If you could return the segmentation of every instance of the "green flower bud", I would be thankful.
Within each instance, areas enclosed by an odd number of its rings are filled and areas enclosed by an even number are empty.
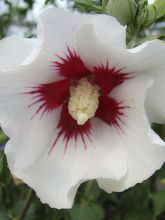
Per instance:
[[[136,14],[138,8],[138,4],[137,4],[136,0],[109,0],[107,6],[107,13],[115,17],[122,25],[126,25],[133,21]]]

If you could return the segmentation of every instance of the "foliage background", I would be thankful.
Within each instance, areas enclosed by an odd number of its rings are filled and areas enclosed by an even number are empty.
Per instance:
[[[47,205],[42,204],[36,196],[34,192],[18,180],[11,176],[10,172],[8,169],[5,156],[3,152],[5,144],[8,139],[0,129],[0,220],[19,220],[23,219],[30,220],[111,220],[165,220],[165,165],[149,179],[140,184],[121,193],[116,193],[108,194],[99,189],[95,181],[90,181],[84,184],[79,188],[73,208],[69,210],[62,210],[52,209]],[[107,1],[98,2],[100,1],[85,0],[81,1],[77,0],[75,2],[67,0],[63,2],[51,0],[40,1],[26,0],[21,1],[17,0],[10,1],[8,0],[0,0],[0,39],[13,34],[18,34],[27,37],[32,37],[36,36],[36,25],[34,17],[36,15],[38,8],[38,4],[42,8],[48,5],[74,7],[81,11],[102,13],[105,9],[101,6]],[[151,20],[150,12],[144,24],[144,14],[149,9],[145,0],[139,0],[138,4],[143,3],[141,11],[137,11],[135,21],[128,24],[127,33],[127,39],[128,47],[133,47],[143,42],[154,38],[165,39],[165,15],[157,19],[155,15]],[[152,126],[160,136],[165,140],[165,126],[156,124]],[[137,32],[137,26],[140,27]],[[143,10],[145,7],[146,11]]]

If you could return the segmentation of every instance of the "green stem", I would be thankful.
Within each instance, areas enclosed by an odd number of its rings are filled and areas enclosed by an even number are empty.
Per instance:
[[[24,220],[28,211],[32,201],[35,193],[34,192],[32,189],[30,189],[26,200],[23,208],[21,211],[20,216],[19,215],[18,220]]]
[[[88,196],[91,190],[93,184],[93,180],[92,180],[88,182],[85,189],[85,194],[84,192],[85,196]]]

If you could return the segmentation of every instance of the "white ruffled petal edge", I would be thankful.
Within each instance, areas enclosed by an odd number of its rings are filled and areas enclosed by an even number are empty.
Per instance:
[[[36,39],[28,39],[20,37],[14,35],[9,37],[8,37],[1,40],[0,43],[0,55],[1,59],[0,60],[0,72],[2,71],[14,69],[15,68],[19,65],[24,62],[26,58],[30,55],[35,48],[37,41],[36,43]]]
[[[125,41],[126,33],[126,27],[124,27],[114,18],[110,16],[106,15],[98,15],[84,14],[76,12],[72,12],[68,10],[50,7],[42,12],[38,19],[38,38],[46,44],[46,45],[54,50],[61,51],[61,42],[68,46],[75,46],[76,42],[76,35],[79,30],[82,26],[86,24],[90,24],[94,27],[96,35],[101,42],[106,45],[108,44],[113,45],[117,47],[126,47]],[[86,38],[86,44],[89,44],[88,38]],[[55,31],[51,31],[53,27]]]
[[[153,78],[154,79],[154,83],[152,87],[148,91],[145,105],[146,109],[147,115],[149,118],[150,122],[165,123],[165,110],[164,112],[165,106],[164,96],[165,92],[165,61],[164,63],[165,57],[165,44],[163,41],[157,40],[153,40],[155,41],[150,41],[130,50],[128,50],[130,53],[130,65],[134,65],[134,67],[136,67],[140,74],[147,75]]]
[[[149,118],[150,122],[165,123],[165,103],[164,98],[165,88],[164,84],[165,80],[165,61],[164,63],[165,55],[165,43],[159,40],[150,41],[132,49],[125,49],[121,47],[116,47],[116,45],[109,44],[106,40],[106,47],[104,41],[100,40],[97,34],[94,29],[93,25],[89,23],[81,27],[77,35],[77,48],[78,52],[85,63],[92,70],[93,66],[104,65],[109,64],[109,67],[115,67],[119,69],[123,68],[126,73],[133,73],[136,75],[143,75],[151,77],[154,81],[153,86],[149,89],[145,103],[145,107],[147,115]],[[86,44],[87,37],[90,44]]]
[[[128,80],[128,82],[123,84],[118,90],[114,91],[114,96],[124,97],[122,98],[129,101],[127,105],[131,107],[127,109],[125,124],[127,125],[124,128],[124,134],[122,137],[123,146],[127,153],[128,167],[127,173],[121,180],[117,181],[112,180],[104,178],[104,179],[99,178],[98,180],[99,186],[108,192],[117,191],[122,191],[139,183],[150,177],[154,172],[162,166],[165,160],[165,145],[164,141],[160,139],[158,135],[154,133],[151,129],[147,118],[146,117],[144,109],[144,93],[146,93],[146,87],[151,86],[151,83],[148,84],[144,76],[139,76],[134,79]],[[135,83],[130,82],[133,80]]]
[[[35,190],[42,202],[48,204],[52,207],[61,208],[71,208],[72,206],[77,189],[81,183],[90,179],[94,179],[99,177],[103,178],[120,179],[125,175],[127,168],[127,158],[125,150],[122,145],[122,144],[118,138],[118,132],[104,123],[96,119],[92,123],[92,128],[90,137],[92,142],[87,138],[84,138],[87,146],[86,150],[82,138],[78,136],[76,143],[74,139],[69,141],[66,152],[65,151],[65,143],[62,136],[59,140],[50,154],[49,153],[50,149],[58,134],[58,129],[55,129],[58,122],[57,115],[60,114],[56,112],[56,117],[49,115],[42,120],[37,118],[31,122],[26,119],[16,123],[11,124],[9,133],[11,138],[5,149],[10,170],[13,174],[21,179]],[[19,135],[12,134],[13,129],[17,130]],[[22,128],[25,123],[27,124]],[[100,128],[102,132],[100,134]],[[29,131],[27,136],[27,130]]]
[[[124,83],[118,93],[121,98],[124,93],[124,101],[130,100],[133,106],[140,100],[139,104],[140,108],[136,108],[137,104],[131,113],[128,108],[129,119],[125,121],[129,126],[125,130],[126,134],[130,134],[128,139],[124,134],[122,138],[125,148],[121,147],[121,141],[117,144],[117,139],[113,132],[111,143],[112,148],[108,148],[109,144],[109,133],[107,129],[104,133],[105,137],[98,140],[98,142],[103,143],[105,150],[101,156],[100,146],[96,145],[96,149],[91,147],[88,151],[84,151],[82,142],[76,150],[72,147],[68,151],[69,153],[64,156],[61,142],[49,157],[48,155],[48,151],[54,139],[54,128],[57,122],[57,121],[52,125],[52,115],[48,120],[46,119],[38,123],[38,121],[30,122],[29,119],[29,114],[22,118],[20,117],[21,121],[12,121],[12,124],[8,123],[8,126],[14,125],[10,132],[8,127],[4,127],[7,134],[12,137],[5,150],[8,158],[9,167],[14,174],[22,179],[36,190],[42,201],[48,203],[51,207],[66,208],[71,207],[77,188],[82,181],[93,178],[104,178],[116,179],[115,181],[124,187],[141,181],[153,173],[155,169],[158,169],[164,161],[164,143],[160,141],[158,137],[154,135],[157,143],[153,143],[153,141],[149,136],[149,134],[153,134],[149,127],[147,120],[144,113],[144,102],[143,97],[148,86],[148,83],[144,79],[144,85],[140,86],[143,79],[139,82],[137,78],[137,90],[135,91],[135,84],[127,90],[124,86]],[[48,62],[53,53],[45,59],[45,51],[50,52],[51,50],[51,45],[46,45],[42,51],[41,55],[41,59],[37,59],[34,63],[35,67],[31,65],[30,74],[32,70],[41,75],[39,76],[44,76],[45,71],[47,75],[47,65],[44,70],[42,61],[46,61],[48,66]],[[132,162],[134,153],[138,155],[137,158],[142,159],[139,155],[139,148],[145,154],[144,159],[149,158],[144,164],[147,166],[146,172],[142,173],[141,171],[141,167],[134,163],[132,165],[139,175],[135,176],[133,174],[134,170],[129,169]],[[94,161],[94,164],[100,165],[97,160],[101,160],[102,165],[95,170],[95,166],[91,166],[91,157]],[[30,130],[32,124],[31,136],[34,141],[32,145],[29,147],[32,140],[30,138],[29,140],[26,132]],[[126,150],[128,153],[128,171],[126,176],[124,177],[126,170]],[[16,73],[26,72],[26,68],[13,71],[13,74]],[[98,39],[104,44],[105,40],[98,33]],[[97,141],[98,134],[97,125],[96,127],[94,136]],[[55,35],[51,35],[51,29],[45,33],[48,33],[48,39]],[[47,130],[47,134],[43,141],[43,131]],[[36,82],[38,77],[36,73],[35,80],[29,82]],[[18,136],[17,131],[22,132],[22,136]],[[149,159],[155,160],[155,163],[151,164]],[[27,74],[27,78],[21,80],[28,81],[29,76]],[[14,64],[19,65],[23,60]],[[95,154],[97,147],[99,153]],[[44,83],[46,79],[41,77]],[[143,141],[142,143],[139,139],[140,136]],[[110,158],[115,154],[114,159]],[[133,93],[133,97],[128,96]],[[35,134],[35,130],[40,133]],[[137,148],[132,148],[135,144]],[[35,139],[38,134],[38,138],[36,141]],[[123,177],[121,182],[118,180]],[[69,35],[68,31],[66,35],[67,37]],[[117,93],[113,95],[118,97]],[[86,48],[87,52],[90,48]],[[101,141],[105,139],[105,143]],[[69,144],[73,146],[73,142]],[[48,146],[46,150],[44,146]],[[27,68],[27,73],[30,71]],[[13,79],[16,79],[14,74]],[[65,44],[63,41],[61,45]],[[51,125],[49,128],[49,121]],[[34,149],[35,149],[35,153],[33,154]],[[143,150],[142,146],[145,146]],[[21,149],[19,153],[17,151]],[[19,160],[17,157],[19,154]],[[150,164],[150,170],[148,167]],[[53,13],[55,13],[53,8]]]

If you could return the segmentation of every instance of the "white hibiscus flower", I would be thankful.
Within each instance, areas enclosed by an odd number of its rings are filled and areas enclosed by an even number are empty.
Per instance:
[[[126,31],[114,18],[106,15],[88,15],[76,14],[61,9],[49,8],[40,15],[38,29],[38,39],[26,39],[14,36],[3,39],[0,44],[0,122],[3,129],[10,139],[5,148],[9,167],[12,173],[33,188],[43,203],[48,203],[51,207],[62,208],[71,208],[77,189],[81,183],[90,179],[97,179],[100,187],[108,192],[117,191],[122,191],[146,179],[162,166],[165,159],[165,143],[152,130],[148,121],[148,117],[151,122],[165,122],[165,116],[164,86],[165,78],[164,68],[165,46],[160,40],[151,41],[133,49],[126,49],[125,39]]]

